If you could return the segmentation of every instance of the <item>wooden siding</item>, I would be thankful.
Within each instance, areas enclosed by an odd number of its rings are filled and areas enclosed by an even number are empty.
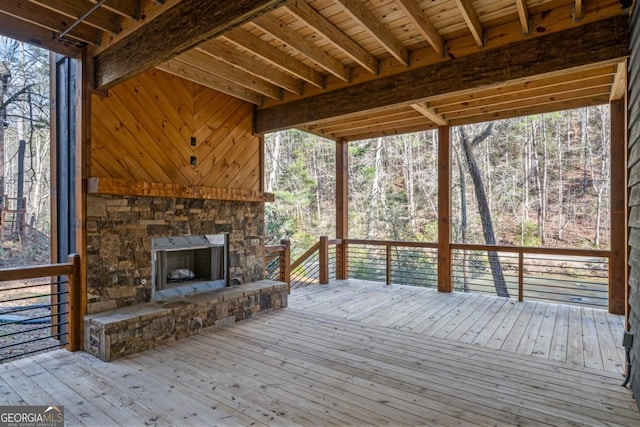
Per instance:
[[[230,96],[158,70],[154,70],[133,78],[113,88],[105,98],[94,94],[92,101],[92,139],[91,176],[140,183],[176,184],[181,186],[259,191],[261,179],[260,138],[252,133],[253,105]],[[190,164],[194,156],[196,165]],[[195,137],[195,147],[191,144]]]
[[[629,265],[630,269],[629,278],[629,321],[631,333],[635,335],[635,342],[632,351],[632,364],[631,385],[638,404],[640,407],[640,72],[640,21],[636,10],[632,18],[631,55],[629,63],[629,144],[628,170],[629,176],[628,184],[630,192],[629,199]]]

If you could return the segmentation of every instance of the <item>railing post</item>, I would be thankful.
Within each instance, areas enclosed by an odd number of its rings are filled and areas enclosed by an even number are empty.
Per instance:
[[[392,276],[392,268],[391,255],[392,257],[391,249],[391,245],[386,244],[386,284],[389,285],[391,284]]]
[[[279,260],[279,270],[280,274],[279,281],[287,283],[288,287],[288,293],[290,293],[291,285],[291,270],[290,247],[290,239],[281,239],[280,243],[284,248],[284,253],[281,254]]]
[[[319,255],[319,284],[329,284],[329,253],[328,236],[320,236]]]
[[[81,295],[80,276],[80,256],[76,254],[70,254],[68,257],[69,264],[72,264],[72,272],[68,277],[68,315],[68,326],[69,334],[66,349],[73,352],[82,349],[82,338],[83,324],[81,304],[82,299]]]
[[[519,257],[518,276],[518,301],[521,302],[523,301],[524,276],[524,254],[521,249],[518,253]]]

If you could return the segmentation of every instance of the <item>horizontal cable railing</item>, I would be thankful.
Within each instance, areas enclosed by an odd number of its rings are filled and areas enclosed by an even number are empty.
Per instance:
[[[365,240],[347,239],[348,251],[349,277],[358,279],[416,286],[437,287],[437,245],[433,243]]]
[[[520,247],[485,245],[451,244],[451,282],[453,291],[479,293],[531,300],[600,307],[608,307],[610,251],[603,250]],[[291,265],[291,288],[315,284],[327,283],[337,277],[342,263],[346,261],[345,277],[370,281],[438,288],[438,245],[433,243],[350,239],[346,240],[331,240],[323,237]],[[339,251],[346,246],[346,252]]]
[[[290,263],[290,241],[287,239],[282,239],[280,245],[271,245],[265,246],[265,278],[271,280],[284,282],[289,284],[289,293],[290,291],[291,274]]]
[[[608,306],[609,268],[609,251],[553,248],[512,247],[500,246],[452,244],[452,278],[455,291],[482,293],[497,295],[497,284],[503,279],[510,297],[517,298],[520,302],[524,299],[551,302],[582,305],[601,308]],[[491,256],[498,260],[492,268]]]
[[[327,283],[331,280],[336,280],[337,260],[337,255],[336,246],[342,242],[335,239],[331,240],[323,236],[320,240],[310,248],[294,262],[291,265],[291,288],[297,288],[310,285]]]
[[[80,338],[81,323],[79,281],[79,256],[71,255],[67,263],[32,267],[0,269],[0,354],[0,363],[32,354],[64,346],[72,352],[81,349]]]

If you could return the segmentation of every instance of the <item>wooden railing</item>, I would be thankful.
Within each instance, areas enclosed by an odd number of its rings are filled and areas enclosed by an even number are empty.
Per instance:
[[[79,255],[69,255],[67,263],[18,268],[0,269],[0,315],[4,316],[2,325],[14,325],[17,330],[9,334],[5,333],[0,339],[0,351],[10,355],[3,360],[11,359],[52,348],[64,346],[70,351],[82,350],[82,323],[80,281],[80,264]],[[52,337],[61,343],[42,348],[34,347],[33,342],[42,341]],[[38,314],[30,318],[22,315],[18,316],[14,313],[28,314],[36,309],[45,309],[47,315]],[[51,320],[44,326],[28,326],[46,318]],[[36,331],[46,331],[47,329],[51,331],[37,338],[29,337]],[[22,301],[30,302],[37,301],[44,302],[38,304],[20,305]],[[47,279],[42,283],[25,283],[35,279]],[[22,284],[8,283],[16,281],[26,281]],[[42,290],[49,289],[48,293]]]
[[[282,239],[279,245],[271,245],[265,246],[265,278],[287,283],[289,286],[288,291],[290,294],[291,284],[291,272],[290,249],[290,239]]]
[[[610,251],[555,248],[518,247],[486,245],[451,244],[449,254],[452,289],[458,291],[497,295],[496,283],[503,282],[508,296],[522,301],[526,299],[601,307],[607,307],[608,301]],[[438,247],[436,243],[347,239],[349,240],[331,240],[324,236],[291,265],[291,283],[293,288],[310,284],[324,284],[335,278],[342,262],[347,264],[347,277],[374,281],[437,288],[438,279]],[[346,245],[345,256],[332,248]],[[491,262],[499,264],[500,273],[494,272]]]
[[[20,242],[25,242],[26,208],[26,198],[19,199],[17,198],[12,198],[7,195],[3,195],[3,204],[0,204],[0,241],[5,240],[5,233],[8,227],[10,235],[16,232]],[[11,208],[13,204],[15,207]]]
[[[274,280],[286,281],[290,289],[311,284],[327,284],[332,279],[336,279],[336,253],[335,246],[340,244],[340,240],[330,240],[324,236],[293,263],[285,262],[284,259],[289,259],[290,245],[289,241],[285,239],[281,241],[281,245],[265,246],[265,277]]]
[[[437,244],[424,242],[386,241],[348,239],[347,244],[349,277],[384,282],[388,285],[392,283],[431,287],[435,287],[437,280]]]

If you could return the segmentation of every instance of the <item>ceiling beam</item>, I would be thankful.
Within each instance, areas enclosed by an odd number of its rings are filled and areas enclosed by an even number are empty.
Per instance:
[[[443,56],[445,51],[445,44],[443,38],[435,28],[432,23],[422,10],[416,0],[396,0],[396,2],[399,7],[412,22],[415,26],[417,30],[421,32],[426,41],[432,46],[437,53]]]
[[[325,84],[325,76],[321,73],[292,57],[283,51],[273,46],[247,31],[240,28],[225,33],[222,37],[227,40],[246,50],[270,64],[303,80],[308,83],[319,88],[323,88]]]
[[[288,11],[299,18],[329,41],[336,47],[372,74],[378,74],[378,62],[376,58],[349,37],[308,4],[305,0],[292,0],[284,6]]]
[[[475,88],[514,83],[539,75],[549,75],[598,63],[618,63],[629,55],[629,23],[626,17],[618,16],[563,31],[521,41],[501,47],[410,70],[283,104],[258,110],[256,120],[256,132],[262,133],[289,128],[335,117],[339,117],[368,110],[376,111],[395,105],[411,105],[439,95],[467,91],[472,92]]]
[[[270,15],[264,15],[252,21],[252,23],[261,29],[289,46],[302,54],[339,79],[346,82],[350,81],[350,69],[341,62],[332,56],[314,46],[311,42],[296,32],[291,30],[277,19]]]
[[[410,106],[417,111],[425,117],[439,126],[446,126],[448,123],[446,119],[436,112],[436,109],[430,108],[426,102],[414,104]]]
[[[343,8],[352,19],[364,26],[373,37],[395,58],[403,65],[409,66],[410,60],[409,51],[387,27],[383,25],[365,4],[360,0],[337,0],[343,7]]]
[[[183,0],[159,16],[134,32],[105,49],[94,58],[95,82],[96,89],[107,89],[129,78],[164,62],[204,41],[215,37],[230,29],[282,5],[285,0],[236,0],[232,2],[225,0],[211,0],[204,2],[200,0]]]
[[[516,5],[520,22],[522,27],[522,31],[525,35],[529,34],[530,30],[528,8],[527,10],[526,0],[516,0]]]
[[[74,57],[81,53],[83,47],[66,39],[61,40],[54,37],[54,32],[48,29],[32,24],[11,16],[0,13],[0,34],[8,37],[70,57]]]
[[[195,67],[176,60],[172,60],[155,67],[158,69],[185,79],[213,89],[226,94],[246,101],[258,105],[262,103],[262,96],[259,94],[219,77],[207,73]]]
[[[456,3],[468,27],[478,46],[483,47],[485,43],[485,36],[483,27],[480,21],[477,13],[470,0],[455,0]]]
[[[298,94],[302,94],[302,82],[289,74],[269,66],[258,66],[255,59],[218,39],[214,39],[199,45],[196,49],[220,60],[228,64],[236,67],[259,78],[281,87],[291,92]]]

